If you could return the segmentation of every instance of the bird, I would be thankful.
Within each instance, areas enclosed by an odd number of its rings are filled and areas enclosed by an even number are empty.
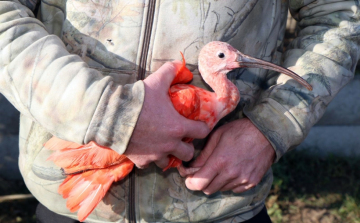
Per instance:
[[[214,41],[207,44],[201,49],[198,59],[198,69],[203,79],[213,90],[213,92],[188,84],[194,76],[186,66],[186,62],[184,56],[181,52],[182,60],[181,64],[175,63],[177,72],[169,90],[169,96],[175,108],[180,114],[189,119],[205,122],[212,130],[218,121],[235,109],[240,100],[240,94],[238,89],[227,77],[227,73],[232,70],[238,68],[261,68],[274,70],[290,76],[310,91],[312,90],[312,86],[305,80],[292,71],[269,62],[246,55],[242,53],[227,43],[219,41]],[[124,179],[133,169],[134,163],[124,155],[119,154],[109,148],[99,145],[92,141],[85,145],[82,145],[57,138],[54,135],[49,141],[44,144],[45,148],[56,151],[47,159],[52,161],[61,168],[63,172],[67,177],[58,188],[58,192],[67,200],[66,206],[72,212],[78,211],[77,214],[79,221],[84,221],[90,214],[105,195],[112,183]],[[182,161],[176,157],[169,155],[169,165],[162,170],[164,171],[173,167],[181,167]],[[190,142],[194,139],[184,137],[183,141]]]

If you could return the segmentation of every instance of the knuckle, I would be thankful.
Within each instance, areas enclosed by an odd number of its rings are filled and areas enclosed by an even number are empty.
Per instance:
[[[220,170],[224,169],[227,163],[227,159],[225,157],[221,156],[219,156],[216,160],[214,167],[215,168],[219,170]]]
[[[164,154],[168,154],[172,152],[174,150],[175,146],[176,145],[172,142],[169,142],[165,144],[164,145],[161,149],[161,150]],[[160,156],[160,154],[157,154],[157,158],[161,157]]]
[[[231,170],[227,170],[227,174],[230,179],[236,179],[239,175],[238,171],[237,171],[234,169],[229,169]]]
[[[154,162],[159,161],[164,157],[160,154],[154,154],[153,161],[153,162],[156,161]]]
[[[194,154],[194,150],[192,150],[188,152],[184,155],[183,161],[189,161],[193,158]]]
[[[177,141],[175,141],[168,143],[168,144],[165,149],[164,147],[163,153],[167,155],[170,154],[174,155],[177,154],[180,155],[181,153],[179,154],[179,150],[182,150],[183,148],[181,144],[181,142],[180,140]],[[183,158],[185,157],[180,157]]]
[[[138,162],[137,161],[136,166],[141,169],[147,166],[148,164],[149,166],[150,161],[147,160],[143,160]]]
[[[177,138],[183,138],[185,134],[186,130],[185,127],[179,124],[177,124],[173,126],[172,131],[172,135]]]
[[[247,178],[243,178],[241,182],[243,184],[248,184],[249,183],[249,179]]]
[[[251,189],[256,186],[254,185],[256,184],[248,184],[242,188],[244,188],[244,191],[246,191]]]

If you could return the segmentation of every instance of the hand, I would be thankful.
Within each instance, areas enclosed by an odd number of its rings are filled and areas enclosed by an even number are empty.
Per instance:
[[[210,131],[208,127],[204,122],[189,120],[179,114],[175,109],[170,99],[168,92],[170,85],[176,74],[176,68],[174,63],[166,63],[154,73],[144,80],[145,90],[145,97],[143,107],[128,146],[125,155],[139,168],[145,168],[149,163],[153,162],[161,168],[166,167],[169,161],[168,155],[173,155],[181,160],[188,161],[193,158],[194,150],[192,143],[187,143],[182,141],[183,137],[198,138],[204,138],[208,135]]]
[[[182,176],[187,176],[185,183],[189,190],[201,190],[207,195],[220,191],[226,191],[231,190],[235,193],[241,193],[253,187],[259,183],[263,176],[271,166],[275,157],[275,151],[269,142],[261,132],[253,125],[249,119],[245,118],[225,124],[211,135],[207,144],[195,161],[192,163],[190,168],[179,167],[179,171]]]

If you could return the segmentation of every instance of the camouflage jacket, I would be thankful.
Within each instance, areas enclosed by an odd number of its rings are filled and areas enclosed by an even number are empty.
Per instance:
[[[184,52],[189,68],[196,74],[192,83],[204,87],[197,70],[197,56],[201,47],[206,43],[213,40],[227,41],[244,53],[280,64],[282,53],[282,44],[288,8],[296,19],[301,30],[285,54],[283,66],[290,67],[314,86],[314,90],[310,92],[286,76],[258,69],[243,69],[232,72],[229,76],[239,89],[242,97],[238,107],[225,121],[240,118],[246,115],[264,133],[276,150],[276,161],[287,151],[301,142],[314,124],[322,115],[327,105],[342,87],[351,80],[359,57],[359,0],[276,0],[270,1],[248,0],[41,0],[0,0],[0,91],[21,113],[19,166],[27,187],[37,199],[51,210],[63,215],[77,217],[65,208],[65,201],[56,191],[64,177],[58,167],[46,160],[51,152],[43,148],[43,144],[52,134],[73,142],[86,143],[93,140],[120,153],[124,152],[141,110],[144,96],[144,87],[141,80],[157,69],[166,61],[180,58],[179,50]],[[148,222],[242,222],[259,212],[271,186],[273,174],[269,170],[257,186],[243,193],[219,192],[210,196],[187,190],[183,180],[175,170],[164,173],[153,165],[144,170],[136,170],[126,179],[113,185],[109,192],[89,217],[87,222],[125,222],[129,221]]]

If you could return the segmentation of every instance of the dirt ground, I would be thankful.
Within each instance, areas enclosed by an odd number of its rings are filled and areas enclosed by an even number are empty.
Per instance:
[[[22,180],[15,180],[11,181],[0,178],[0,223],[17,223],[21,222],[28,223],[35,223],[36,221],[35,210],[38,203],[36,199],[32,198],[21,199],[2,201],[1,203],[2,198],[5,196],[17,194],[30,194]]]

